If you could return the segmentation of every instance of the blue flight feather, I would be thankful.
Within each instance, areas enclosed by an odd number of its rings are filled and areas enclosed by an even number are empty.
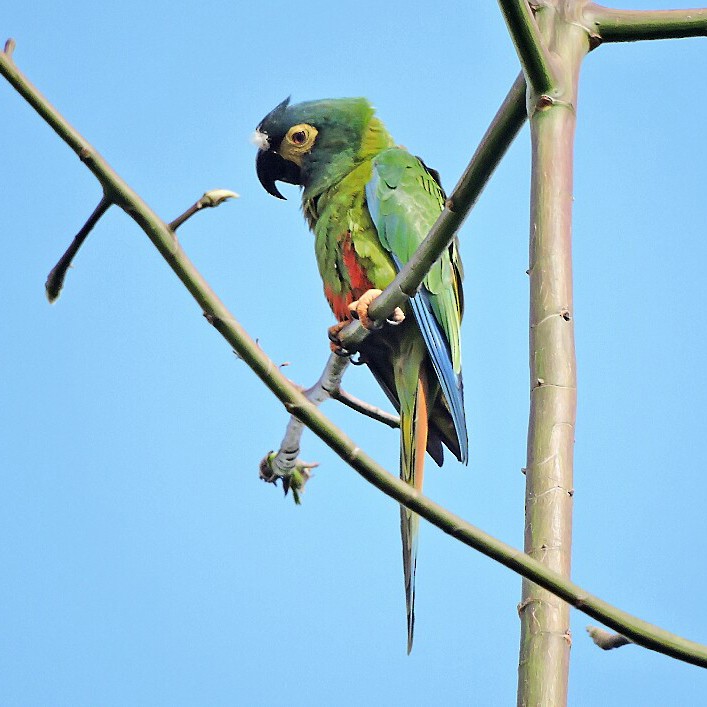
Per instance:
[[[441,189],[419,160],[401,148],[390,148],[375,158],[373,174],[366,186],[367,205],[382,245],[389,251],[398,272],[409,259],[427,234],[441,210],[443,199]],[[437,297],[423,283],[418,292],[411,300],[412,310],[434,367],[443,394],[448,404],[459,444],[461,461],[466,464],[468,458],[468,440],[463,401],[463,388],[461,372],[455,372],[448,338],[434,310],[431,297]],[[439,260],[433,267],[439,281],[442,266]]]
[[[431,305],[429,294],[423,286],[411,300],[412,309],[421,332],[443,393],[449,405],[460,448],[460,461],[465,464],[468,462],[468,440],[463,403],[463,386],[462,375],[454,372],[448,341],[438,322]],[[398,270],[403,266],[393,254],[393,259]]]

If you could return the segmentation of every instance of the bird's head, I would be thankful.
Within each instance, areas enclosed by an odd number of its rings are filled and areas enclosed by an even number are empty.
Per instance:
[[[291,105],[288,97],[270,112],[258,125],[253,140],[259,149],[256,161],[257,175],[264,188],[273,196],[284,199],[276,185],[277,181],[300,185],[305,189],[305,196],[314,196],[336,183],[353,169],[363,158],[362,144],[373,118],[374,109],[365,98],[348,98],[311,101]]]

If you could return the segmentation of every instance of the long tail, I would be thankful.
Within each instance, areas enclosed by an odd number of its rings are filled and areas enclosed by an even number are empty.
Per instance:
[[[424,371],[420,370],[416,387],[405,405],[401,399],[401,443],[400,472],[401,478],[416,489],[421,490],[423,484],[425,455],[428,437],[429,397]],[[413,644],[415,615],[415,581],[419,516],[405,507],[400,506],[403,561],[407,614],[407,652],[410,653]]]

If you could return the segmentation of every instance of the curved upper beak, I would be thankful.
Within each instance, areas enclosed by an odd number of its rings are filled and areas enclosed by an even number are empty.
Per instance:
[[[275,182],[280,181],[297,185],[301,184],[301,177],[300,168],[294,163],[285,159],[277,153],[271,150],[260,150],[257,155],[256,160],[256,170],[259,181],[265,190],[270,194],[280,199],[285,199],[276,186]]]

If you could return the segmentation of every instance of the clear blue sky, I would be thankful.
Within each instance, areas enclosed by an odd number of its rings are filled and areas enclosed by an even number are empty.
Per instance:
[[[405,656],[405,617],[397,509],[308,433],[302,456],[322,463],[299,508],[257,478],[258,462],[282,438],[286,413],[213,330],[142,232],[116,208],[103,219],[77,259],[59,303],[49,307],[42,292],[46,275],[101,196],[93,176],[5,82],[0,84],[0,222],[3,242],[0,455],[0,702],[9,705],[338,705],[515,704],[520,578],[423,523],[420,544],[416,646]],[[396,138],[439,170],[451,188],[518,71],[517,59],[495,3],[289,3],[49,2],[5,6],[0,34],[17,38],[17,64],[161,216],[170,221],[209,188],[233,188],[242,198],[195,218],[179,232],[183,246],[238,319],[297,383],[310,385],[327,359],[326,327],[331,323],[294,187],[285,203],[268,197],[256,180],[250,134],[263,115],[290,93],[294,100],[353,95],[369,96]],[[602,47],[585,60],[576,148],[575,223],[575,294],[579,381],[573,578],[588,590],[670,630],[707,643],[705,469],[706,406],[705,141],[707,56],[703,40]],[[470,467],[429,465],[425,488],[430,496],[499,538],[522,546],[525,445],[528,404],[527,323],[528,133],[523,131],[461,232],[467,306],[463,340],[471,455]],[[571,705],[688,705],[704,703],[706,673],[634,646],[603,654],[585,637],[586,616],[572,613]],[[397,469],[397,434],[329,403],[326,411],[392,471]],[[369,372],[356,368],[344,383],[354,393],[384,405]]]

